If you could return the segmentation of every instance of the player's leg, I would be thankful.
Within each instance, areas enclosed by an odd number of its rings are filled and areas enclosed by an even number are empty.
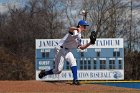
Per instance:
[[[55,61],[55,68],[52,70],[54,74],[60,74],[62,72],[64,64],[64,59],[65,61],[64,57],[63,52],[62,50],[58,55]]]
[[[65,57],[65,58],[69,63],[71,67],[71,69],[73,76],[73,84],[78,85],[80,85],[79,80],[78,82],[77,71],[77,64],[75,59],[72,53],[73,52],[68,52],[66,56]]]
[[[54,74],[52,70],[53,69],[51,69],[47,71],[45,70],[41,70],[38,76],[40,79],[46,76],[46,75],[50,75]]]
[[[47,75],[58,74],[60,74],[62,71],[64,63],[64,57],[62,49],[55,55],[55,68],[53,69],[47,70],[49,71],[41,70],[41,72],[39,74],[39,78],[42,78]]]

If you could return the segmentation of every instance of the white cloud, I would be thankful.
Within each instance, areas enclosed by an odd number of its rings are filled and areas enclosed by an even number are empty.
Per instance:
[[[0,13],[4,13],[8,11],[8,8],[6,3],[0,3]]]
[[[8,12],[9,9],[19,8],[20,7],[20,3],[16,2],[9,2],[5,3],[0,3],[0,13],[4,13]]]

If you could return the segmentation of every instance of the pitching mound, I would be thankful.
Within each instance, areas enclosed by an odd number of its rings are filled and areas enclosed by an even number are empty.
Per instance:
[[[65,82],[49,82],[33,81],[0,81],[0,93],[140,93],[140,90],[135,89],[123,88],[113,87],[107,86],[96,84],[83,84],[78,86],[69,84]]]

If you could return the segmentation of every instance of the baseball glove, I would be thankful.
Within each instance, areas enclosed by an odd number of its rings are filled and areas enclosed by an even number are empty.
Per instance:
[[[94,31],[92,31],[90,36],[89,39],[90,37],[90,42],[91,44],[95,44],[96,38],[96,32]]]

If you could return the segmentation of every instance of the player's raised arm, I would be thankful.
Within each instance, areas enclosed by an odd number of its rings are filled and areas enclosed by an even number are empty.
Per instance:
[[[96,37],[96,32],[95,32],[97,28],[96,24],[93,28],[93,32],[92,30],[90,37],[88,38],[90,38],[90,42],[86,44],[80,46],[78,47],[82,50],[85,49],[91,45],[91,44],[95,44],[96,39],[97,35]]]
[[[76,27],[70,27],[69,30],[71,32],[75,31],[73,30],[78,30],[78,28]]]
[[[79,49],[83,50],[90,46],[91,45],[90,41],[89,43],[82,45],[77,48],[81,48]]]

